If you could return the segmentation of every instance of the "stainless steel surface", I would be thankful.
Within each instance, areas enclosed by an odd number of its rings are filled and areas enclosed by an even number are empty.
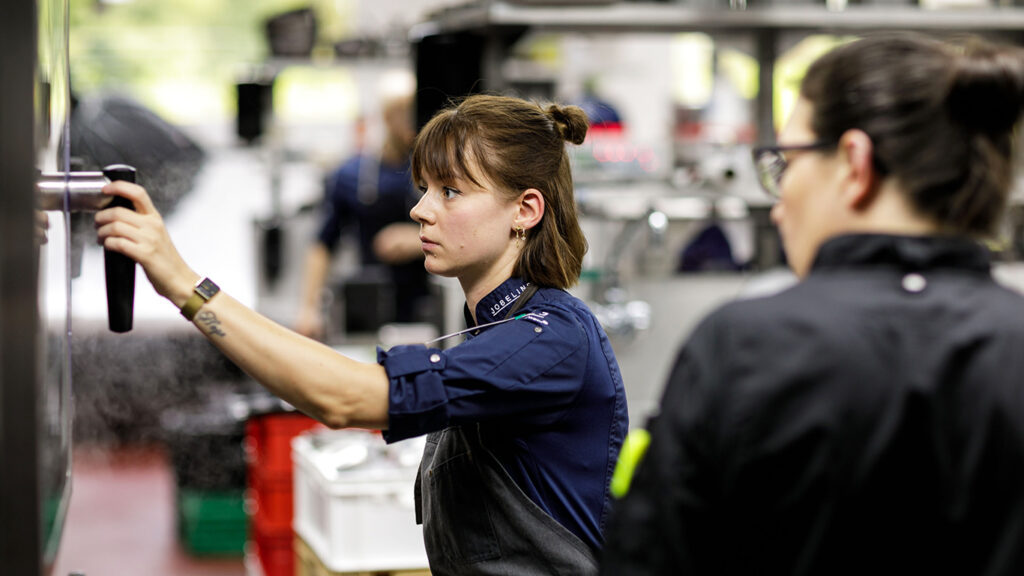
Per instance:
[[[113,197],[102,194],[101,188],[110,182],[102,172],[58,172],[54,173],[42,173],[38,179],[36,189],[39,208],[45,211],[61,211],[65,209],[65,195],[67,195],[67,209],[71,212],[94,211],[101,210],[110,204]]]
[[[35,196],[37,171],[67,171],[68,159],[69,84],[67,59],[67,0],[7,0],[0,23],[0,63],[5,87],[0,96],[0,217],[0,361],[0,468],[11,473],[0,474],[0,562],[4,574],[32,575],[49,574],[60,542],[70,494],[70,455],[71,409],[68,295],[70,286],[69,223],[66,212],[56,210],[41,218]]]
[[[618,361],[626,393],[631,427],[642,427],[657,408],[667,378],[680,348],[700,321],[715,308],[741,295],[763,275],[723,273],[659,278],[636,278],[627,285],[630,297],[650,304],[650,325],[645,329],[625,336],[609,331],[609,338]]]

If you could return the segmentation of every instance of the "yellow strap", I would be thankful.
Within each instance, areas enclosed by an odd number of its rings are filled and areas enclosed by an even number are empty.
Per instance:
[[[180,312],[187,320],[192,321],[199,310],[207,301],[197,292],[193,292],[189,298],[181,308]]]
[[[648,431],[640,427],[629,432],[624,440],[612,478],[610,488],[612,495],[616,498],[622,498],[627,494],[636,469],[646,452],[650,442],[650,435]]]

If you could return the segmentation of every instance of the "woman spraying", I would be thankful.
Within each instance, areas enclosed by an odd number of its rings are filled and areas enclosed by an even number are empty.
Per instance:
[[[473,329],[465,342],[448,350],[404,345],[379,354],[379,364],[358,363],[276,324],[240,304],[188,267],[176,250],[144,189],[118,181],[104,191],[131,199],[137,211],[112,208],[96,214],[99,238],[105,246],[140,262],[157,292],[172,301],[222,352],[271,391],[332,428],[355,426],[382,429],[388,442],[430,433],[415,493],[433,574],[587,574],[596,572],[595,555],[603,543],[602,530],[610,507],[609,480],[627,425],[626,401],[617,363],[604,332],[584,304],[564,291],[578,278],[586,243],[577,219],[565,142],[582,143],[587,129],[586,117],[579,108],[538,105],[508,97],[474,96],[432,118],[417,137],[412,158],[412,176],[423,195],[410,214],[419,225],[426,267],[431,273],[458,278],[466,296],[466,320]]]

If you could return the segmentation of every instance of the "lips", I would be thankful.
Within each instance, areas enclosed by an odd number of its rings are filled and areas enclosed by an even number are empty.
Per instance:
[[[420,236],[421,246],[422,251],[428,251],[438,246],[438,244],[430,239],[424,236]]]

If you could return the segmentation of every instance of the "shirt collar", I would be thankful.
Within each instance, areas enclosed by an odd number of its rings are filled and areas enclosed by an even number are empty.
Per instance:
[[[889,265],[904,269],[921,270],[937,268],[957,268],[988,272],[990,268],[990,251],[978,242],[961,237],[951,236],[901,236],[878,234],[850,234],[829,239],[820,247],[811,270],[819,270],[868,264],[873,265]]]
[[[476,307],[477,325],[504,319],[507,313],[530,284],[518,277],[512,277],[504,282],[479,301]],[[464,308],[464,314],[467,326],[475,326],[467,304]]]

